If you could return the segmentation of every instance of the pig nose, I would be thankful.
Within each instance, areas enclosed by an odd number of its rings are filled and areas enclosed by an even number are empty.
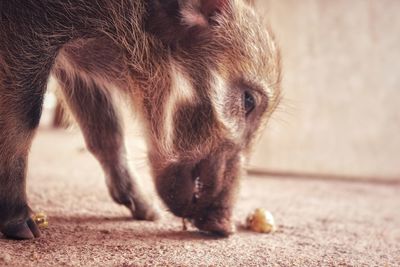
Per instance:
[[[236,230],[235,225],[231,222],[230,218],[218,217],[213,218],[212,214],[207,216],[208,217],[203,217],[193,220],[193,224],[200,230],[218,236],[223,237],[227,237],[233,234]]]

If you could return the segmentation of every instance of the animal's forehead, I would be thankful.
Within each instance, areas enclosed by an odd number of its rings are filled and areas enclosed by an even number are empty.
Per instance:
[[[230,82],[239,80],[243,81],[247,81],[251,84],[256,85],[260,89],[265,90],[268,95],[279,95],[279,89],[278,85],[280,77],[280,70],[279,53],[273,38],[267,28],[258,18],[253,9],[245,5],[240,1],[232,1],[236,3],[229,12],[229,15],[225,14],[217,18],[217,23],[211,26],[209,31],[204,36],[205,38],[197,39],[193,43],[187,50],[181,50],[177,57],[180,62],[188,72],[192,79],[200,85],[198,89],[207,88],[203,85],[213,79],[210,70],[216,70],[223,80]]]
[[[274,86],[270,86],[277,83],[280,75],[279,56],[279,52],[276,47],[274,40],[267,28],[259,20],[252,10],[245,10],[245,12],[233,15],[232,20],[222,20],[219,26],[214,29],[214,44],[219,47],[220,52],[217,56],[218,58],[217,63],[222,75],[227,76],[227,78],[241,79],[248,80],[259,85],[266,90]]]

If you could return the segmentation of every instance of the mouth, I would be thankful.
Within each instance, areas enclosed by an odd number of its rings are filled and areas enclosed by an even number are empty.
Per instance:
[[[204,187],[203,181],[201,179],[200,163],[199,163],[197,164],[196,164],[191,173],[192,177],[193,184],[193,188],[192,203],[190,204],[196,205],[200,199],[202,195]]]
[[[173,167],[159,179],[160,183],[157,184],[159,192],[171,212],[175,215],[182,218],[197,228],[201,231],[221,236],[228,236],[234,231],[231,222],[231,209],[230,198],[225,196],[228,189],[223,190],[225,185],[221,182],[221,167],[222,163],[218,160],[206,158],[196,162],[188,163]]]
[[[190,219],[196,216],[208,202],[208,192],[212,189],[207,184],[208,175],[207,160],[199,160],[201,161],[192,162],[177,166],[173,166],[162,175],[156,177],[156,184],[158,192],[166,204],[169,210],[175,215],[179,217]]]

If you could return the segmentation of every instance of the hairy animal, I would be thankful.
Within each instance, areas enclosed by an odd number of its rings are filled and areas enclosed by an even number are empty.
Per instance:
[[[262,25],[250,2],[245,0],[122,0],[118,1],[100,0],[93,1],[79,0],[15,0],[0,2],[0,231],[9,238],[27,239],[39,236],[40,232],[30,217],[31,213],[25,191],[25,180],[29,147],[40,119],[43,99],[48,77],[52,74],[59,82],[64,100],[82,130],[88,148],[99,161],[104,171],[111,196],[118,203],[128,207],[136,219],[152,220],[157,218],[157,213],[138,187],[135,176],[128,168],[122,128],[113,96],[115,90],[125,95],[140,118],[148,145],[148,157],[158,193],[167,206],[175,215],[189,219],[201,230],[225,236],[233,232],[231,216],[240,177],[243,172],[243,160],[250,151],[254,142],[279,101],[280,64],[278,50],[271,35]]]

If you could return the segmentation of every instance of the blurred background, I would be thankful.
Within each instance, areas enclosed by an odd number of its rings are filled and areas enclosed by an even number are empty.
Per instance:
[[[265,21],[269,23],[281,48],[284,70],[282,88],[284,97],[280,107],[274,115],[252,159],[252,165],[263,170],[270,171],[335,175],[357,178],[392,179],[400,179],[400,1],[392,0],[338,0],[334,1],[324,0],[256,0],[257,10],[263,14]]]
[[[355,179],[400,180],[400,16],[399,18],[400,1],[394,0],[338,0],[334,1],[322,0],[256,0],[257,9],[263,16],[264,22],[271,26],[281,49],[283,65],[283,101],[271,119],[250,161],[250,168],[253,173],[279,175]],[[140,128],[133,126],[128,129],[127,137],[141,152],[139,158],[143,161],[145,149],[140,139]],[[50,95],[47,99],[43,123],[49,122],[55,102],[54,96]]]

